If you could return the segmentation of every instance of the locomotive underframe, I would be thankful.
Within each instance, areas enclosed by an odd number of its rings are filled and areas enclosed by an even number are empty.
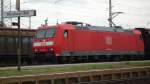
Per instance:
[[[124,53],[117,53],[119,54],[113,53],[114,54],[110,53],[105,53],[107,52],[103,53],[105,52],[101,53],[100,52],[98,53],[81,53],[77,52],[79,53],[75,52],[77,53],[73,52],[65,52],[59,56],[55,56],[55,54],[45,53],[47,54],[41,53],[36,53],[35,55],[35,59],[39,60],[37,59],[39,59],[42,61],[41,62],[46,63],[57,64],[72,63],[81,63],[96,62],[112,61],[123,61],[136,60],[140,60],[144,59],[144,53],[142,52],[136,52],[128,53],[130,52]],[[39,61],[37,61],[39,62],[41,61]]]

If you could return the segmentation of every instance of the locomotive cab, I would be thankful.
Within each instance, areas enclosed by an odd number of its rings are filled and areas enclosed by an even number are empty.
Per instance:
[[[56,26],[45,26],[47,27],[43,26],[38,29],[34,38],[33,45],[33,52],[37,54],[43,54],[48,53],[52,55],[54,54],[55,41],[56,35]]]
[[[63,47],[63,50],[68,50],[69,46],[68,40],[69,41],[70,39],[69,32],[73,32],[70,30],[74,30],[74,28],[69,24],[58,24],[55,26],[42,26],[38,28],[40,29],[37,29],[36,34],[33,41],[33,52],[36,58],[37,56],[39,60],[40,57],[40,59],[45,58],[48,60],[54,58],[55,60],[55,61],[62,55],[61,51]]]

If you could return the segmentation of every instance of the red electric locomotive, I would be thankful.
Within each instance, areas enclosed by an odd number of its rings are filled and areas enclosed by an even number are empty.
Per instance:
[[[137,30],[135,31],[124,30],[121,28],[115,28],[99,26],[92,26],[88,24],[85,24],[81,22],[66,22],[62,24],[58,24],[54,26],[50,26],[44,25],[40,27],[37,31],[37,32],[33,41],[33,51],[35,55],[41,59],[44,58],[48,59],[50,61],[60,62],[81,61],[98,61],[102,59],[105,59],[114,60],[122,58],[123,59],[128,59],[133,58],[142,57],[144,53],[144,47],[143,40],[141,37],[141,32]]]

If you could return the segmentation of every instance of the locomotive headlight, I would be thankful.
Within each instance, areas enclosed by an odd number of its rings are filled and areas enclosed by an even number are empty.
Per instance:
[[[53,47],[52,49],[51,47],[50,51],[54,51]]]
[[[40,42],[37,42],[33,43],[33,46],[41,46],[41,43]]]
[[[52,41],[48,41],[50,42],[46,42],[46,46],[50,46],[54,45],[54,42]]]
[[[34,51],[37,52],[39,50],[35,49]]]

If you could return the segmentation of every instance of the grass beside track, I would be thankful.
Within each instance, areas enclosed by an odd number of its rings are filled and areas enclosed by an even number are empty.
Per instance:
[[[70,72],[81,71],[96,70],[108,69],[121,68],[139,67],[146,66],[150,66],[150,60],[148,61],[131,61],[129,62],[125,61],[127,62],[111,63],[100,63],[88,64],[84,64],[73,66],[75,65],[69,66],[71,65],[61,66],[57,67],[59,66],[57,66],[40,68],[31,68],[29,69],[23,68],[21,72],[19,72],[15,69],[1,70],[0,71],[0,77],[5,77],[16,76],[31,75],[47,74],[57,73]]]

